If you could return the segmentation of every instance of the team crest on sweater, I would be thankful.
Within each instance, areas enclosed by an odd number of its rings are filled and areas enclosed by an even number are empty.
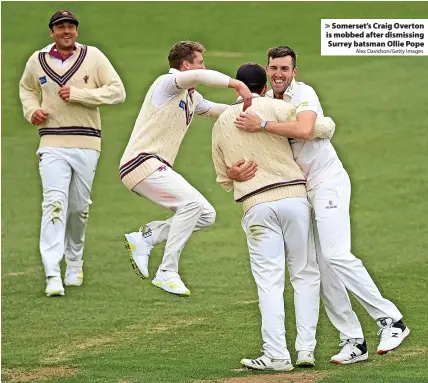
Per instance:
[[[43,85],[47,84],[47,77],[45,76],[41,76],[40,78],[39,76],[39,81],[41,85]]]

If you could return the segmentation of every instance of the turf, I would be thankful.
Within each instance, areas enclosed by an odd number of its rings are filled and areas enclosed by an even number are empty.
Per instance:
[[[122,243],[123,232],[133,231],[147,221],[167,218],[170,213],[129,192],[118,179],[118,163],[147,89],[156,76],[167,71],[167,52],[174,42],[185,39],[199,40],[207,47],[206,66],[233,75],[241,63],[252,61],[264,64],[266,48],[287,43],[298,52],[299,79],[315,86],[326,112],[338,123],[333,142],[352,179],[353,252],[363,260],[385,296],[397,303],[413,333],[397,352],[382,357],[375,355],[377,325],[354,300],[354,307],[364,327],[370,355],[368,362],[342,368],[327,362],[338,349],[338,335],[321,309],[315,370],[307,371],[313,382],[331,383],[364,382],[406,383],[427,381],[426,362],[428,348],[426,256],[428,245],[426,188],[428,183],[426,152],[428,147],[426,95],[428,58],[424,57],[320,57],[320,18],[419,18],[428,13],[427,3],[289,2],[186,2],[75,2],[2,2],[2,373],[4,381],[86,382],[131,383],[175,383],[257,376],[253,382],[265,382],[267,378],[238,369],[241,357],[258,356],[261,347],[260,324],[255,285],[250,273],[244,233],[240,227],[241,209],[216,183],[210,154],[211,121],[195,118],[174,166],[185,178],[199,189],[218,210],[216,225],[193,236],[181,256],[180,273],[193,294],[188,300],[169,295],[134,276]],[[67,288],[64,298],[49,299],[44,296],[44,275],[38,251],[41,205],[41,191],[36,152],[38,141],[37,129],[24,120],[18,96],[18,83],[29,54],[49,43],[47,23],[52,13],[62,7],[71,8],[81,20],[79,42],[97,46],[110,58],[126,85],[127,101],[121,105],[102,109],[103,150],[96,176],[85,251],[85,282],[81,288]],[[294,357],[294,316],[289,282],[286,291],[287,333],[289,347]],[[232,102],[235,96],[232,90],[201,88],[200,92],[213,101]],[[154,274],[163,252],[162,246],[154,248],[149,269]],[[304,381],[294,372],[282,376],[281,382]]]

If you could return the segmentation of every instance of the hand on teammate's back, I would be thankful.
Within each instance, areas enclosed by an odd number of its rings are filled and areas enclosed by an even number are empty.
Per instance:
[[[250,180],[254,177],[257,170],[257,164],[252,161],[247,161],[242,159],[236,162],[232,167],[228,169],[227,174],[228,178],[234,181],[242,182]]]
[[[48,113],[45,110],[41,109],[37,109],[32,115],[31,120],[32,124],[36,125],[40,125],[44,123],[48,117]]]
[[[250,132],[257,132],[261,130],[261,119],[256,113],[249,111],[248,112],[242,113],[236,118],[235,122],[235,126],[239,129],[244,130]]]

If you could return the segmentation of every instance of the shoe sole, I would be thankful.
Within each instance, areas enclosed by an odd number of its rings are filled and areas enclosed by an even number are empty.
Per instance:
[[[296,362],[296,366],[306,368],[310,368],[315,366],[315,362],[308,360],[302,360],[304,361]]]
[[[152,280],[152,284],[156,287],[163,290],[164,291],[168,293],[176,296],[185,297],[190,297],[190,292],[188,289],[186,293],[182,293],[180,294],[172,292],[167,290],[162,287],[162,282],[153,282]]]
[[[367,360],[368,358],[368,353],[364,353],[366,354],[363,354],[350,360],[346,361],[330,360],[331,363],[339,365],[351,364],[356,363]]]
[[[65,280],[64,283],[65,285],[69,287],[71,286],[80,287],[83,283],[83,281],[78,284],[74,283],[70,283]]]
[[[124,244],[129,256],[129,260],[134,271],[141,279],[145,279],[149,277],[147,275],[147,277],[142,274],[137,265],[133,257],[131,247],[130,249],[130,245],[125,234],[124,239]]]
[[[64,290],[55,290],[57,291],[52,291],[48,293],[45,292],[47,297],[60,296],[64,296],[65,294]]]
[[[384,355],[388,353],[397,349],[402,343],[405,339],[410,333],[410,329],[406,327],[405,331],[403,332],[400,344],[395,347],[395,348],[388,350],[377,350],[377,354],[380,355]]]
[[[267,368],[263,366],[250,366],[245,364],[241,362],[241,364],[245,367],[250,370],[265,371],[285,372],[291,371],[295,368],[292,366],[287,369],[277,369]]]

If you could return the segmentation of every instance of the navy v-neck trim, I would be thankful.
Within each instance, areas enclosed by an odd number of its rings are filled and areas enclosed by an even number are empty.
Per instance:
[[[44,72],[55,82],[60,86],[64,86],[78,70],[83,62],[86,56],[87,52],[87,47],[88,46],[84,45],[81,47],[81,51],[78,57],[71,67],[62,75],[59,75],[54,69],[50,67],[46,60],[45,52],[39,52],[39,61]]]

